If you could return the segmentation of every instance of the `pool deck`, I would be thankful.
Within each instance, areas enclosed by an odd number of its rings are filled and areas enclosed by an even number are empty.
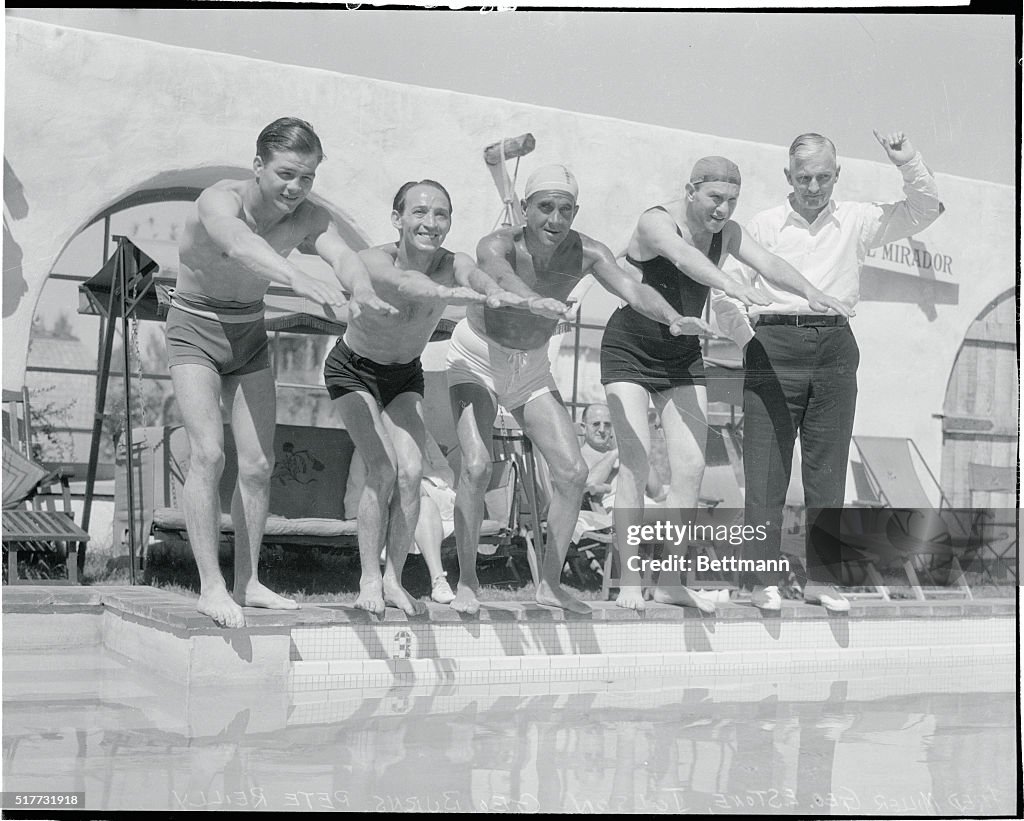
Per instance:
[[[397,608],[387,607],[383,617],[376,617],[349,604],[305,603],[296,611],[274,611],[245,607],[246,631],[344,624],[502,622],[624,622],[733,621],[756,622],[801,619],[843,620],[909,618],[1014,617],[1018,603],[1012,598],[973,599],[938,598],[923,600],[855,599],[846,615],[827,612],[823,607],[793,600],[783,600],[781,613],[766,613],[741,602],[720,603],[715,616],[704,616],[694,609],[649,603],[644,614],[617,607],[613,601],[589,601],[593,613],[581,616],[528,601],[483,601],[478,615],[469,616],[453,611],[450,606],[427,603],[427,614],[412,618]],[[2,613],[97,613],[109,609],[155,622],[169,629],[193,635],[223,634],[229,632],[195,609],[197,599],[147,586],[99,586],[33,585],[1,588]]]
[[[293,693],[449,682],[471,683],[541,681],[627,677],[679,669],[691,674],[730,676],[775,671],[815,673],[916,663],[958,666],[995,658],[1005,660],[1016,656],[1016,599],[853,600],[848,614],[835,614],[804,602],[784,601],[781,612],[767,615],[747,604],[722,603],[714,616],[703,616],[694,609],[650,604],[642,615],[609,602],[590,602],[594,611],[584,617],[528,602],[483,602],[479,614],[467,616],[433,603],[417,618],[390,607],[380,619],[346,604],[304,604],[298,611],[245,610],[247,624],[243,629],[225,630],[195,611],[196,599],[146,586],[29,586],[2,589],[4,652],[99,644],[171,680],[199,686],[228,682],[278,684]]]

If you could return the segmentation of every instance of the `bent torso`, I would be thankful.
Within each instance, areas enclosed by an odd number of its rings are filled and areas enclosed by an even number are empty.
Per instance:
[[[508,248],[505,258],[518,276],[526,285],[540,295],[564,302],[592,263],[586,263],[582,235],[572,230],[555,252],[550,262],[543,266],[536,264],[526,245],[523,228],[502,229],[507,234]],[[506,347],[522,350],[533,350],[548,343],[555,331],[559,320],[534,315],[526,308],[501,307],[497,309],[471,305],[467,310],[467,318],[471,326],[479,333]]]
[[[200,220],[197,210],[187,219],[179,245],[179,267],[176,289],[185,292],[197,293],[223,301],[252,302],[263,298],[271,283],[265,279],[239,265],[211,237]],[[311,229],[316,206],[308,202],[301,203],[294,213],[287,216],[264,232],[258,231],[255,221],[246,213],[242,203],[242,191],[248,182],[227,180],[216,183],[214,187],[231,192],[237,200],[237,217],[247,224],[253,232],[264,240],[282,257],[286,257],[305,240]]]
[[[381,316],[364,313],[350,321],[344,337],[346,344],[355,352],[380,364],[407,363],[420,356],[437,326],[447,304],[439,299],[412,299],[402,296],[396,286],[386,282],[374,281],[374,290],[380,298],[398,309],[398,315]],[[439,286],[455,287],[454,266],[454,254],[442,247],[435,254],[428,271],[422,272]],[[378,247],[393,259],[397,260],[397,243]]]

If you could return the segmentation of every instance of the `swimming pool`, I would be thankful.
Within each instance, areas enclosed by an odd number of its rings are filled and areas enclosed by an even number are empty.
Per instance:
[[[95,646],[72,650],[6,652],[3,675],[4,790],[82,791],[87,809],[312,811],[317,810],[417,811],[732,813],[807,815],[950,816],[1013,814],[1016,809],[1015,669],[1012,658],[990,658],[969,666],[947,666],[935,661],[881,670],[717,677],[666,675],[602,680],[403,686],[370,690],[270,691],[259,688],[184,688],[148,672],[109,650]]]

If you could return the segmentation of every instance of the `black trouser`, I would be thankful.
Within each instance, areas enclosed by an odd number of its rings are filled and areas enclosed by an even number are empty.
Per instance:
[[[800,435],[804,492],[808,518],[819,508],[840,508],[844,502],[847,467],[856,403],[859,350],[850,326],[758,325],[745,353],[743,444],[746,523],[766,526],[767,539],[747,541],[746,558],[756,559],[779,559],[783,510],[790,480],[795,440]],[[835,539],[808,540],[806,559],[807,577],[828,584],[838,583],[841,559]],[[746,586],[778,584],[777,574],[745,574],[742,583]]]

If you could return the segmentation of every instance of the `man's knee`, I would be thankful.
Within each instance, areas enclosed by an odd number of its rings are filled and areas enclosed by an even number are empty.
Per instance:
[[[377,492],[378,497],[389,496],[396,486],[398,471],[392,463],[383,459],[381,462],[367,466],[367,472],[365,486]]]
[[[550,471],[552,483],[558,487],[582,490],[586,485],[589,472],[588,468],[582,457],[577,456],[549,462]]]
[[[273,454],[257,454],[246,456],[239,454],[238,461],[238,478],[239,482],[251,485],[269,485],[275,465],[275,460]]]
[[[408,465],[403,465],[398,468],[396,472],[394,481],[397,488],[404,498],[410,500],[414,498],[419,499],[422,477],[422,465],[419,463]]]
[[[195,475],[219,480],[225,467],[225,459],[223,443],[215,440],[200,441],[190,441],[190,473],[194,471]]]
[[[685,460],[683,464],[677,464],[672,467],[672,478],[674,484],[684,483],[688,485],[694,483],[700,482],[705,471],[706,463],[703,457],[698,456],[694,458]]]
[[[482,449],[473,449],[464,453],[460,471],[460,483],[474,490],[485,490],[490,478],[491,464],[490,455]]]

